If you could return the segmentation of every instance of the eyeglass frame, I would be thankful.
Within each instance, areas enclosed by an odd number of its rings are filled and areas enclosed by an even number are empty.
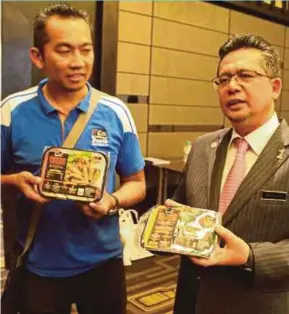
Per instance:
[[[276,77],[269,76],[265,74],[260,73],[254,70],[244,69],[237,70],[235,74],[228,73],[223,75],[227,75],[228,77],[228,81],[221,87],[223,88],[227,86],[235,76],[241,80],[239,81],[237,81],[239,85],[240,82],[241,81],[241,86],[242,84],[247,82],[242,81],[238,75],[240,72],[248,72],[255,73],[255,76],[250,77],[250,79],[252,79],[258,77],[266,77],[270,79],[274,79]],[[216,81],[221,75],[219,76],[218,76],[213,79],[212,80],[213,85],[215,90],[219,90],[221,86],[221,84],[216,83]]]

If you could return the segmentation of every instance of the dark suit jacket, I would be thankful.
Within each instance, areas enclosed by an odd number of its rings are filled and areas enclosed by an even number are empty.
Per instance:
[[[178,281],[178,284],[174,314],[289,314],[289,126],[283,121],[271,138],[256,162],[242,183],[223,217],[223,225],[251,245],[254,254],[255,266],[254,272],[250,273],[239,267],[213,267],[203,268],[194,266],[192,262],[185,257],[182,258]],[[174,197],[177,201],[196,207],[217,210],[219,198],[221,181],[228,145],[231,135],[231,129],[225,129],[200,137],[194,142],[183,177]],[[269,199],[262,199],[262,191],[278,191],[287,193],[285,200]]]

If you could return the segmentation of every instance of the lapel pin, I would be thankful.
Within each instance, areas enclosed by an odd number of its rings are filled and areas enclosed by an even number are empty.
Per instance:
[[[217,146],[217,142],[213,142],[211,145],[211,148],[216,148]]]
[[[277,156],[275,157],[280,160],[283,158],[283,155],[285,151],[284,147],[283,149],[280,149]]]

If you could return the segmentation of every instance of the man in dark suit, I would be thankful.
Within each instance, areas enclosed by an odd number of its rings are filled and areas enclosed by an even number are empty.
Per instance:
[[[262,38],[255,35],[247,34],[232,37],[219,50],[220,60],[217,71],[217,76],[213,81],[218,94],[222,111],[232,124],[232,129],[225,129],[200,137],[194,143],[182,179],[174,197],[175,201],[192,206],[220,211],[223,215],[223,226],[215,228],[221,239],[220,245],[210,259],[182,257],[180,267],[174,314],[289,314],[289,309],[289,127],[285,120],[279,122],[275,109],[275,100],[279,97],[282,87],[278,54],[272,46]],[[166,200],[168,206],[176,203],[171,200]]]

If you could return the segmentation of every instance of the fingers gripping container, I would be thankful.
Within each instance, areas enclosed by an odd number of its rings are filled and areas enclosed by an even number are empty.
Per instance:
[[[42,181],[39,187],[39,191],[42,196],[50,198],[66,200],[71,200],[83,202],[92,202],[100,200],[102,197],[106,179],[108,160],[107,156],[103,153],[99,152],[79,150],[55,147],[51,147],[46,150],[43,155],[41,169],[41,175]]]

